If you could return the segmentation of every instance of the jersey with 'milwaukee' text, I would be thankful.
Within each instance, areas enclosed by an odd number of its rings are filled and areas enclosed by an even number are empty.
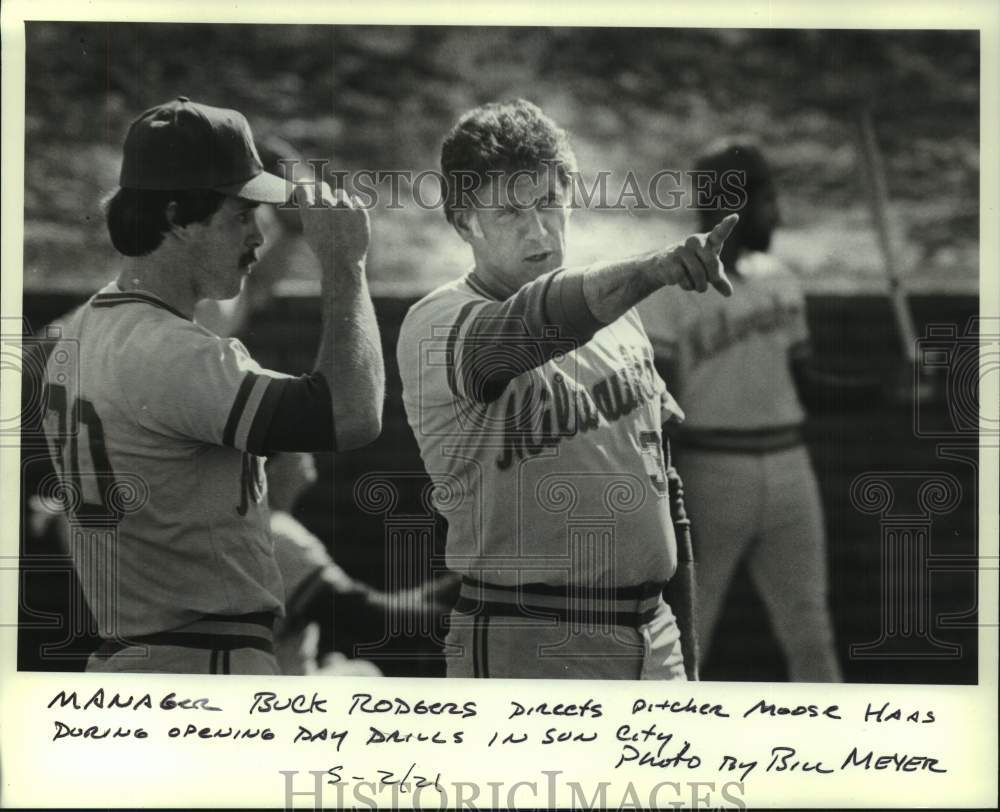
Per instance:
[[[60,322],[61,338],[49,356],[46,371],[47,412],[44,427],[73,521],[72,557],[102,636],[131,636],[176,629],[206,614],[237,615],[262,611],[281,612],[283,589],[269,532],[261,444],[286,376],[260,368],[236,339],[220,339],[147,292],[122,292],[113,282]]]
[[[752,253],[740,258],[738,275],[732,275],[734,294],[729,298],[710,293],[696,297],[674,288],[664,288],[641,302],[638,308],[657,357],[676,362],[676,390],[689,416],[684,425],[685,430],[733,429],[738,430],[769,429],[801,424],[804,416],[789,366],[789,350],[808,339],[804,299],[797,278],[776,259],[768,254]]]
[[[669,579],[676,566],[676,546],[668,506],[661,437],[661,422],[684,417],[654,369],[651,347],[635,310],[602,328],[584,343],[562,337],[555,326],[546,326],[544,295],[561,270],[531,282],[503,303],[472,274],[441,287],[413,306],[404,320],[397,349],[406,411],[434,486],[434,504],[448,520],[447,558],[448,568],[500,586],[533,583],[590,587],[618,587]]]

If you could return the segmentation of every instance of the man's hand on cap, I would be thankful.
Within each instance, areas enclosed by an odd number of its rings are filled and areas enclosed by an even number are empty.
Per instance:
[[[320,187],[320,199],[316,199],[316,185],[312,183],[296,185],[293,194],[293,201],[298,205],[305,238],[319,259],[324,269],[348,266],[355,268],[364,264],[370,240],[370,224],[367,212],[356,198],[352,198],[342,190],[332,191],[327,183],[323,182]]]

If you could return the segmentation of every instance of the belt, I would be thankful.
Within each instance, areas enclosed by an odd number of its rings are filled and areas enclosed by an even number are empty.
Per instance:
[[[683,448],[711,451],[746,453],[764,453],[784,450],[795,447],[803,443],[801,425],[792,425],[768,428],[747,430],[739,429],[681,429],[677,436],[678,444]]]
[[[597,627],[618,626],[637,628],[651,622],[660,604],[665,582],[646,582],[633,586],[613,588],[601,588],[533,583],[514,586],[485,583],[463,575],[461,592],[453,610],[459,614],[482,617],[516,617],[534,620],[552,621],[552,625],[565,622],[578,626]]]
[[[135,636],[125,639],[105,639],[94,653],[97,657],[108,658],[127,648],[142,646],[174,646],[210,650],[228,650],[250,648],[273,654],[273,637],[272,630],[276,615],[270,612],[258,612],[241,615],[229,615],[207,614],[187,625],[168,631]]]

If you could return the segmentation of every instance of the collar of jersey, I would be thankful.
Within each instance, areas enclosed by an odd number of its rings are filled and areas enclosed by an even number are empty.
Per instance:
[[[502,301],[507,298],[489,287],[479,274],[474,269],[466,275],[465,280],[468,285],[478,294],[490,299],[497,301]]]
[[[132,303],[145,303],[165,310],[183,319],[191,321],[188,317],[153,294],[145,291],[122,291],[115,282],[92,297],[91,306],[96,307],[110,307]]]

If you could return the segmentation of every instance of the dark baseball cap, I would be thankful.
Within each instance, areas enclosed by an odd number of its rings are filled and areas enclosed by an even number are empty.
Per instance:
[[[284,179],[264,171],[247,119],[237,111],[192,102],[187,96],[179,96],[174,100],[147,110],[132,123],[124,141],[120,183],[121,188],[148,190],[209,189],[256,202],[283,203],[289,198],[291,187]]]

